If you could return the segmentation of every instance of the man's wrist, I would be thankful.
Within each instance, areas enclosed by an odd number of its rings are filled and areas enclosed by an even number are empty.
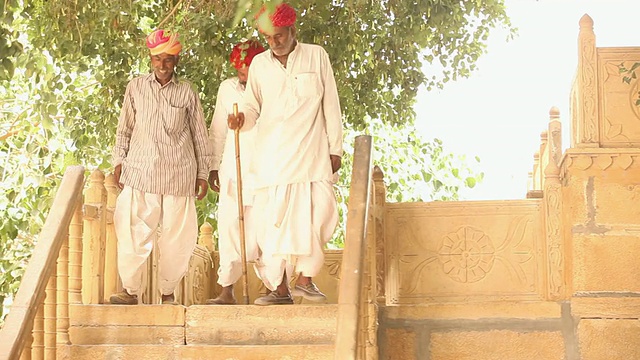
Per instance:
[[[209,173],[205,171],[198,171],[197,174],[197,179],[208,179]]]

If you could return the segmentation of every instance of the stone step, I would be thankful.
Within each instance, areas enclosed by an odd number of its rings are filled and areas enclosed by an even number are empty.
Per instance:
[[[101,305],[70,305],[70,326],[184,326],[185,322],[185,315],[186,307],[179,305]]]
[[[80,345],[72,345],[59,354],[58,359],[89,360],[105,359],[130,360],[200,360],[204,359],[211,360],[289,360],[293,359],[302,360],[324,360],[333,359],[334,353],[334,345],[280,345],[246,346],[204,345]]]
[[[283,345],[306,344],[334,344],[337,322],[337,305],[312,305],[272,306],[266,307],[233,305],[235,306],[192,306],[186,309],[186,320],[185,337],[187,345]]]
[[[185,345],[185,330],[184,326],[117,326],[107,325],[105,326],[70,326],[69,331],[69,338],[72,344],[77,345],[127,344],[150,345]]]
[[[187,323],[193,320],[205,317],[209,320],[221,321],[225,320],[236,321],[263,321],[276,322],[284,324],[290,324],[293,322],[306,321],[310,319],[314,319],[320,321],[335,321],[337,317],[338,304],[317,304],[311,305],[299,304],[297,305],[282,305],[268,306],[246,305],[193,305],[187,308],[185,316]]]
[[[70,310],[70,322],[69,335],[72,345],[98,345],[111,344],[134,345],[293,345],[306,344],[334,344],[337,322],[337,305],[302,305],[270,306],[264,307],[251,305],[211,306],[202,305],[189,307],[160,305],[71,305]]]

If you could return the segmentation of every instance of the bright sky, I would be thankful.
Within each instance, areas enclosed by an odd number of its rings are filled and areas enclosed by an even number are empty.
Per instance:
[[[577,42],[579,18],[586,13],[593,18],[597,46],[640,46],[640,38],[635,30],[640,7],[639,0],[506,0],[507,10],[512,22],[519,30],[518,35],[513,41],[505,42],[506,32],[502,30],[496,31],[490,41],[487,52],[477,63],[479,68],[469,78],[446,84],[444,90],[420,91],[416,107],[418,128],[429,139],[436,137],[442,139],[447,150],[460,154],[477,155],[481,158],[481,170],[485,172],[485,181],[462,196],[467,200],[520,199],[525,197],[528,173],[532,168],[534,151],[539,147],[540,133],[547,128],[549,109],[553,106],[560,108],[563,125],[563,148],[569,146],[569,102],[570,90],[577,66]]]

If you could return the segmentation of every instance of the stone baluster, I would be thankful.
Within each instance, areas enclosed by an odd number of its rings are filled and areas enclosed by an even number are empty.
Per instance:
[[[88,304],[98,304],[103,303],[104,297],[104,272],[105,250],[106,224],[106,210],[107,194],[104,184],[105,177],[102,171],[96,169],[90,176],[90,182],[85,196],[82,270],[82,295],[83,303]]]
[[[114,213],[116,201],[120,191],[117,185],[113,174],[109,174],[105,180],[105,188],[107,192],[106,215],[105,256],[104,279],[104,302],[107,303],[110,295],[121,290],[122,288],[118,273],[117,264],[117,238],[115,233],[114,220]]]
[[[44,335],[44,303],[40,303],[34,320],[33,333],[33,341],[32,345],[31,358],[35,360],[39,360],[44,359],[45,348]]]
[[[75,211],[69,227],[69,304],[82,304],[82,264],[83,216],[82,212],[83,206],[83,197],[79,195],[76,205]]]
[[[56,298],[57,307],[56,311],[57,325],[57,335],[56,340],[57,344],[66,345],[70,344],[68,331],[69,329],[69,267],[69,236],[67,235],[64,240],[59,252],[56,274],[57,273],[56,285],[57,291]]]
[[[50,277],[45,290],[44,309],[44,360],[56,360],[56,330],[57,326],[56,315],[56,299],[57,295],[56,286],[56,272],[55,269]]]

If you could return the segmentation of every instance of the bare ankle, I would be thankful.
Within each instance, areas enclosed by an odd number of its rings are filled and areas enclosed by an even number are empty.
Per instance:
[[[289,288],[288,288],[287,284],[280,284],[276,289],[276,293],[280,296],[286,296],[290,294]]]

